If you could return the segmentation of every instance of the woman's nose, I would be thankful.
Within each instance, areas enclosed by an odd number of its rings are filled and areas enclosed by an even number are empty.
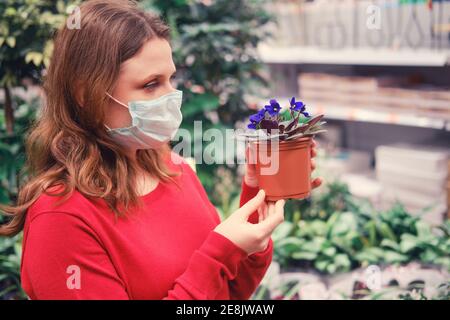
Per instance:
[[[173,92],[177,90],[176,87],[169,82],[166,86],[165,86],[163,95]]]

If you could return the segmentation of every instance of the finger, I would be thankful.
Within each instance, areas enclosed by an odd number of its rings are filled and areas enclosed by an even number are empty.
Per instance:
[[[269,216],[271,220],[272,218],[272,222],[265,231],[269,233],[269,234],[272,233],[275,228],[283,221],[284,217],[284,205],[285,201],[284,200],[280,200],[274,203],[272,202],[270,206],[269,207],[269,211],[268,218]]]
[[[268,207],[267,203],[265,203],[264,208],[264,220],[266,220],[269,215],[269,205]]]
[[[317,149],[316,148],[312,148],[311,151],[311,158],[312,158],[316,157],[317,153]]]
[[[313,138],[312,141],[311,147],[313,148],[317,146],[317,144],[315,140]]]
[[[268,207],[267,203],[264,203],[263,206],[263,219],[264,221],[267,217],[268,213]]]
[[[314,159],[311,159],[311,171],[315,170],[316,166],[316,163]]]
[[[260,225],[263,229],[263,231],[267,234],[271,234],[276,227],[284,220],[284,209],[285,201],[283,200],[279,200],[273,205],[272,209],[272,213],[270,207],[269,209],[269,213],[267,219],[264,220]]]
[[[262,210],[264,210],[260,207],[259,209],[258,207],[258,223],[262,222],[263,220],[263,214]]]
[[[249,165],[249,145],[247,145],[245,149],[245,158],[247,166]]]
[[[254,153],[256,152],[254,148],[251,147],[250,143],[248,143],[246,147],[245,154],[246,158],[246,162],[248,166],[250,166],[255,165],[256,154]]]
[[[235,212],[237,214],[244,219],[247,220],[249,216],[259,208],[264,202],[265,198],[265,194],[264,190],[261,189],[254,198],[251,199]]]
[[[259,222],[261,222],[266,219],[267,206],[265,202],[260,206],[260,208],[259,209],[261,213],[261,218]]]
[[[275,202],[269,202],[268,205],[268,211],[267,216],[270,216],[274,214],[275,210]]]
[[[318,187],[322,184],[323,180],[320,178],[316,178],[312,181],[311,186],[313,189]]]

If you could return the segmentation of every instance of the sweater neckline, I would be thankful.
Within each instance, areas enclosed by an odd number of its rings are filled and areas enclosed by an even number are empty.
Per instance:
[[[147,201],[155,198],[161,195],[162,191],[163,193],[164,186],[162,181],[158,181],[157,185],[156,186],[153,190],[146,194],[139,196],[140,199],[144,201]]]

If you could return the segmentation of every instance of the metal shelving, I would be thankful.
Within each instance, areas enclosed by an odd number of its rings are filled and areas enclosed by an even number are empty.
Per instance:
[[[384,48],[377,49],[371,48],[361,48],[355,49],[351,48],[341,49],[326,49],[315,47],[303,47],[299,46],[291,47],[276,47],[265,44],[258,47],[258,52],[263,62],[275,64],[277,63],[294,64],[326,64],[349,65],[409,66],[439,67],[443,66],[450,65],[450,51],[434,51],[427,49],[418,50],[404,49],[395,50]]]
[[[381,108],[373,109],[354,107],[349,106],[310,101],[306,101],[308,110],[315,114],[324,113],[327,119],[350,121],[356,121],[398,125],[437,129],[450,131],[450,115],[448,118],[444,118],[437,114],[433,115],[414,114]],[[290,100],[290,97],[277,97],[276,99],[284,105]],[[260,106],[267,102],[267,99],[259,101]]]

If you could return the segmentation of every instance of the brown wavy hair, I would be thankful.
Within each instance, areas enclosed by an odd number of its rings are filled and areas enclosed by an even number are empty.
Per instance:
[[[132,161],[128,153],[110,138],[104,127],[105,112],[108,101],[105,93],[112,89],[118,76],[121,63],[134,56],[146,41],[154,37],[170,40],[170,29],[157,15],[141,10],[134,1],[120,0],[89,0],[80,6],[81,25],[79,29],[69,29],[66,24],[57,32],[54,44],[54,51],[44,81],[45,100],[38,118],[33,125],[26,138],[27,163],[25,167],[28,174],[28,179],[19,192],[16,206],[4,206],[0,208],[9,219],[7,223],[0,227],[0,236],[14,236],[23,229],[27,210],[39,197],[42,193],[50,194],[48,188],[58,185],[63,185],[62,191],[50,195],[63,196],[62,201],[68,198],[75,189],[88,199],[94,200],[100,198],[104,199],[116,216],[124,215],[130,206],[142,204],[136,191],[136,175],[143,170],[162,181],[173,180],[177,173],[170,171],[163,158],[171,152],[168,145],[160,150],[137,150],[136,162]],[[79,85],[83,88],[83,107],[80,106],[77,94]]]

